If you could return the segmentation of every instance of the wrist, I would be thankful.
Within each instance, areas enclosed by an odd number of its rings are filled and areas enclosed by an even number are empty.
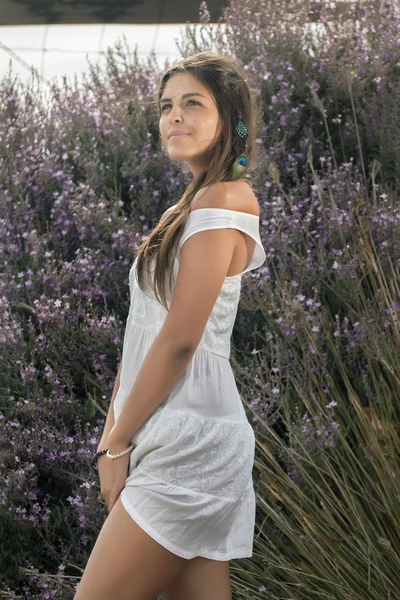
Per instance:
[[[125,438],[121,438],[115,434],[113,435],[109,435],[105,447],[109,449],[110,454],[116,454],[125,450],[131,445],[131,440]]]
[[[92,458],[92,466],[96,471],[96,469],[98,462],[102,456],[105,456],[108,450],[107,448],[103,448],[103,449],[96,452],[95,454]]]

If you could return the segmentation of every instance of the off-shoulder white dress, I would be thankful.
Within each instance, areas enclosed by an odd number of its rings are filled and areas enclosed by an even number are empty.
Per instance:
[[[267,258],[260,239],[258,216],[226,209],[203,208],[192,211],[187,220],[173,264],[173,283],[176,279],[182,246],[189,237],[201,231],[220,228],[235,228],[249,235],[256,243],[252,258],[243,272],[225,279],[196,351],[182,376],[170,393],[131,438],[136,447],[130,454],[129,474],[120,495],[122,504],[135,522],[160,544],[177,555],[189,559],[199,556],[222,561],[252,556],[255,519],[255,498],[252,476],[255,442],[253,429],[247,418],[229,360],[231,336],[237,312],[243,274],[262,265]],[[136,282],[136,259],[129,273],[130,305],[124,338],[120,387],[114,402],[114,417],[118,419],[145,356],[160,330],[167,315],[165,308],[156,300],[150,289],[143,293]],[[167,284],[170,300],[173,287]]]

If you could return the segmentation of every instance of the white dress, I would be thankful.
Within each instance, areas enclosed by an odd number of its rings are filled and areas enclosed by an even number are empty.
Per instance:
[[[266,256],[260,240],[258,216],[226,209],[200,208],[190,213],[173,262],[173,278],[171,288],[166,281],[169,302],[177,275],[181,246],[192,235],[205,229],[234,228],[246,233],[256,242],[252,260],[243,272],[225,279],[199,344],[183,375],[169,394],[131,438],[136,447],[130,454],[129,474],[120,495],[123,506],[138,525],[160,544],[178,556],[189,559],[199,556],[222,561],[252,556],[255,519],[255,498],[252,476],[255,442],[253,429],[247,418],[229,360],[231,335],[236,317],[241,288],[241,275],[264,264]],[[114,416],[117,421],[147,352],[160,330],[167,315],[165,308],[157,301],[149,288],[143,294],[136,281],[136,259],[129,273],[130,305],[124,338],[120,387],[114,402]]]

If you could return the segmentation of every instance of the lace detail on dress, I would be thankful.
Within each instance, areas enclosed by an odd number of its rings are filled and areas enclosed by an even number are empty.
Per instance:
[[[132,442],[139,445],[131,452],[130,470],[136,468],[142,469],[156,479],[197,492],[234,501],[241,497],[252,484],[252,469],[254,461],[255,438],[253,430],[249,422],[238,423],[198,417],[160,405],[132,438]],[[184,445],[182,445],[182,432],[184,432]]]
[[[230,356],[230,342],[238,308],[240,298],[241,286],[241,278],[226,279],[223,284],[208,320],[201,339],[198,346],[227,358]]]

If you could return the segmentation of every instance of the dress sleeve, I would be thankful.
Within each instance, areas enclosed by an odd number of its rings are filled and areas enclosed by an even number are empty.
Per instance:
[[[262,245],[259,230],[259,216],[232,210],[216,208],[202,208],[193,210],[189,215],[179,244],[180,250],[186,240],[193,235],[202,231],[214,229],[233,228],[238,230],[248,235],[256,242],[253,254],[247,266],[242,272],[236,275],[242,275],[248,271],[253,270],[261,266],[266,261],[266,254]]]

